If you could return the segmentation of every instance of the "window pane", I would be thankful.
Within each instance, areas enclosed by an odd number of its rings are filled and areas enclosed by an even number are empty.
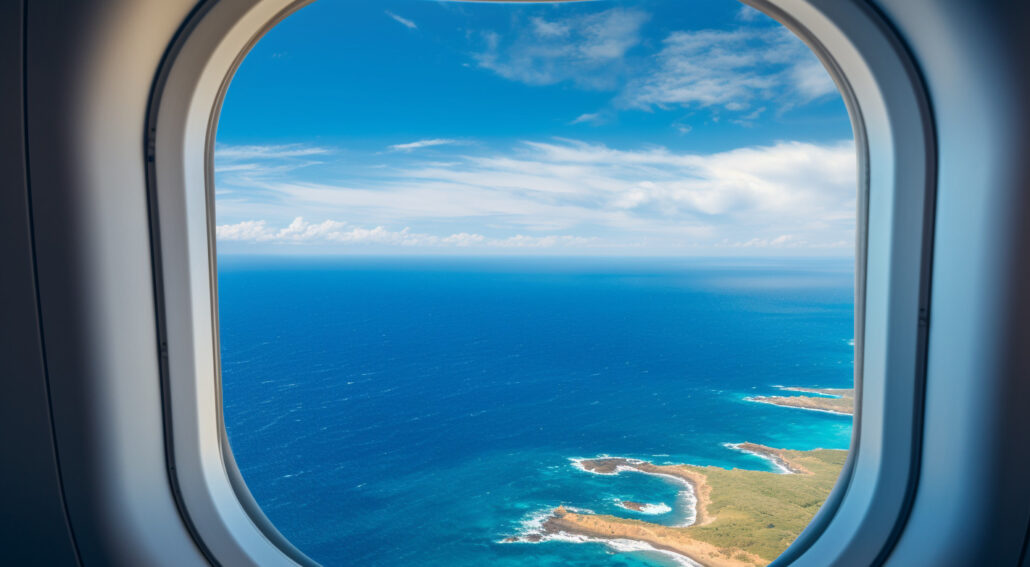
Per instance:
[[[399,1],[367,3],[321,0],[291,15],[259,42],[235,75],[220,118],[215,155],[220,338],[225,423],[240,470],[263,511],[292,542],[324,565],[767,565],[803,531],[832,489],[848,453],[853,411],[856,154],[847,110],[829,76],[812,53],[782,26],[751,8],[727,2],[468,3]]]

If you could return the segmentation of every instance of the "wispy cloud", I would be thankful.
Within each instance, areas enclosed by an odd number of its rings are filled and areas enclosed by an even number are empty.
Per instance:
[[[601,113],[584,113],[579,116],[570,122],[571,125],[586,123],[596,125],[603,123],[605,120]]]
[[[290,144],[286,145],[218,145],[215,150],[215,173],[220,174],[232,174],[241,179],[251,179],[275,175],[279,175],[299,169],[321,164],[323,159],[333,153],[330,148],[301,144]]]
[[[801,102],[807,102],[832,93],[836,93],[837,89],[832,79],[822,64],[814,55],[808,57],[804,57],[792,66],[789,72],[791,81],[797,93],[801,95]]]
[[[738,11],[736,16],[739,20],[747,22],[753,22],[762,18],[763,14],[762,12],[750,6],[742,5]]]
[[[436,138],[438,139],[426,139],[408,143],[398,144],[392,145],[387,148],[393,151],[397,151],[408,152],[423,148],[437,146],[453,144],[458,143],[457,140]]]
[[[228,146],[222,145],[215,147],[215,160],[271,159],[277,159],[303,157],[327,154],[331,152],[328,148],[298,144],[290,144],[286,145],[242,145]]]
[[[569,81],[586,88],[615,88],[616,78],[624,73],[624,59],[628,51],[641,42],[641,28],[650,16],[644,11],[622,8],[613,8],[599,13],[553,20],[535,18],[521,23],[504,35],[494,32],[485,32],[482,37],[486,48],[474,56],[478,65],[508,79],[534,85],[547,85]]]
[[[541,86],[568,82],[585,89],[614,91],[613,106],[618,109],[656,110],[682,107],[703,108],[726,113],[750,112],[754,106],[771,106],[783,110],[807,103],[837,91],[828,73],[810,49],[787,29],[758,22],[768,17],[745,5],[736,17],[746,24],[732,29],[713,29],[671,32],[655,47],[641,39],[650,15],[638,9],[614,8],[590,15],[550,20],[539,18],[516,20],[505,33],[487,32],[480,35],[486,47],[474,56],[479,66],[512,81]]]
[[[853,242],[856,195],[856,163],[853,142],[822,144],[786,142],[709,154],[675,152],[661,147],[622,149],[574,140],[527,141],[501,151],[449,154],[446,160],[429,162],[399,154],[387,168],[364,171],[337,183],[303,181],[296,175],[254,178],[239,192],[265,195],[261,201],[251,203],[237,193],[220,202],[219,208],[235,221],[218,234],[225,240],[262,241],[353,241],[378,237],[378,244],[416,242],[439,243],[456,233],[440,231],[458,226],[465,234],[481,236],[493,246],[515,235],[589,238],[593,248],[626,246],[668,251],[705,249],[752,242],[748,247],[822,248],[830,243]],[[276,209],[323,218],[347,219],[356,224],[306,224],[272,230],[259,219],[273,219]],[[271,197],[277,207],[263,205]],[[408,230],[387,229],[398,224]],[[776,239],[790,234],[789,241]]]
[[[564,235],[533,236],[518,234],[502,238],[489,238],[480,234],[463,232],[440,236],[412,231],[409,227],[398,230],[390,230],[382,226],[371,228],[351,226],[344,222],[326,220],[320,223],[310,223],[297,216],[288,226],[273,229],[265,220],[251,220],[216,226],[216,237],[221,241],[230,241],[266,243],[270,242],[295,244],[302,243],[354,245],[364,245],[368,244],[413,247],[444,247],[532,248],[575,247],[592,244],[593,239]]]
[[[744,111],[759,101],[776,101],[783,105],[806,102],[837,90],[819,61],[804,44],[785,29],[740,29],[728,31],[710,30],[672,33],[664,40],[662,50],[656,54],[654,71],[629,82],[617,101],[621,106],[649,110],[655,108],[721,106],[728,111]]]
[[[785,234],[774,237],[764,238],[754,238],[744,241],[733,241],[725,240],[714,244],[714,248],[740,248],[744,249],[753,248],[763,249],[770,248],[790,249],[809,248],[834,249],[847,249],[853,247],[853,243],[846,240],[819,242],[815,243],[800,239],[791,234]]]
[[[410,29],[418,29],[418,26],[411,20],[400,16],[394,13],[389,11],[383,12],[389,17],[396,21],[402,25]]]

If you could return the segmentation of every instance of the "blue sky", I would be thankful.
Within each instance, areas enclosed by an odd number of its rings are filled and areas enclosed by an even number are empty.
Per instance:
[[[233,79],[220,116],[215,153],[217,237],[221,253],[377,254],[724,255],[852,255],[857,184],[852,130],[842,99],[821,64],[797,38],[765,15],[731,0],[602,1],[562,3],[505,3],[398,0],[370,2],[319,0],[287,18],[258,42]]]

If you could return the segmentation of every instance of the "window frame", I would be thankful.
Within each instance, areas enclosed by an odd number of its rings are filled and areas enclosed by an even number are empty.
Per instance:
[[[930,105],[921,78],[906,49],[878,12],[861,0],[743,0],[793,30],[825,64],[846,102],[855,135],[859,176],[856,250],[855,347],[856,406],[850,455],[833,492],[809,526],[773,565],[823,566],[883,563],[907,518],[918,478],[925,369],[936,162],[935,136]],[[153,87],[145,138],[158,327],[167,466],[178,508],[198,545],[212,563],[231,565],[318,565],[284,538],[259,509],[239,473],[225,432],[221,396],[214,227],[213,151],[219,113],[228,85],[247,52],[269,29],[313,0],[207,0],[194,10],[166,53]]]

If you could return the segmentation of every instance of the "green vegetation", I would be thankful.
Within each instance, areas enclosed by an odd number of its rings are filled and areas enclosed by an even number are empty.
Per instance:
[[[543,527],[550,532],[562,531],[604,538],[625,538],[646,542],[656,547],[678,552],[709,567],[749,567],[766,565],[780,555],[802,532],[828,497],[845,463],[847,451],[835,450],[791,451],[744,443],[738,448],[765,456],[792,472],[783,474],[773,472],[686,465],[661,465],[618,458],[605,458],[583,461],[584,468],[600,473],[628,467],[645,473],[675,476],[691,484],[697,497],[697,523],[687,527],[668,527],[640,520],[604,515],[574,513],[560,507]]]
[[[711,488],[708,512],[714,518],[709,524],[683,528],[685,532],[694,538],[724,549],[739,549],[771,561],[781,554],[798,536],[810,522],[830,493],[843,467],[848,451],[836,450],[792,451],[777,451],[791,464],[803,467],[811,474],[776,474],[758,471],[687,466],[705,475]]]
[[[622,538],[645,542],[657,548],[679,553],[708,567],[753,567],[768,565],[787,549],[808,525],[830,494],[846,461],[848,451],[821,449],[806,451],[778,449],[750,443],[741,443],[732,447],[770,459],[785,473],[689,465],[658,465],[644,461],[615,457],[605,457],[580,461],[583,469],[605,475],[627,470],[677,477],[690,484],[697,499],[694,524],[684,527],[671,527],[634,519],[574,512],[559,506],[543,526],[544,533],[567,532],[608,539]],[[790,407],[854,414],[855,391],[851,389],[824,389],[791,387],[781,389],[804,394],[793,396],[768,396],[747,398],[751,401]]]

